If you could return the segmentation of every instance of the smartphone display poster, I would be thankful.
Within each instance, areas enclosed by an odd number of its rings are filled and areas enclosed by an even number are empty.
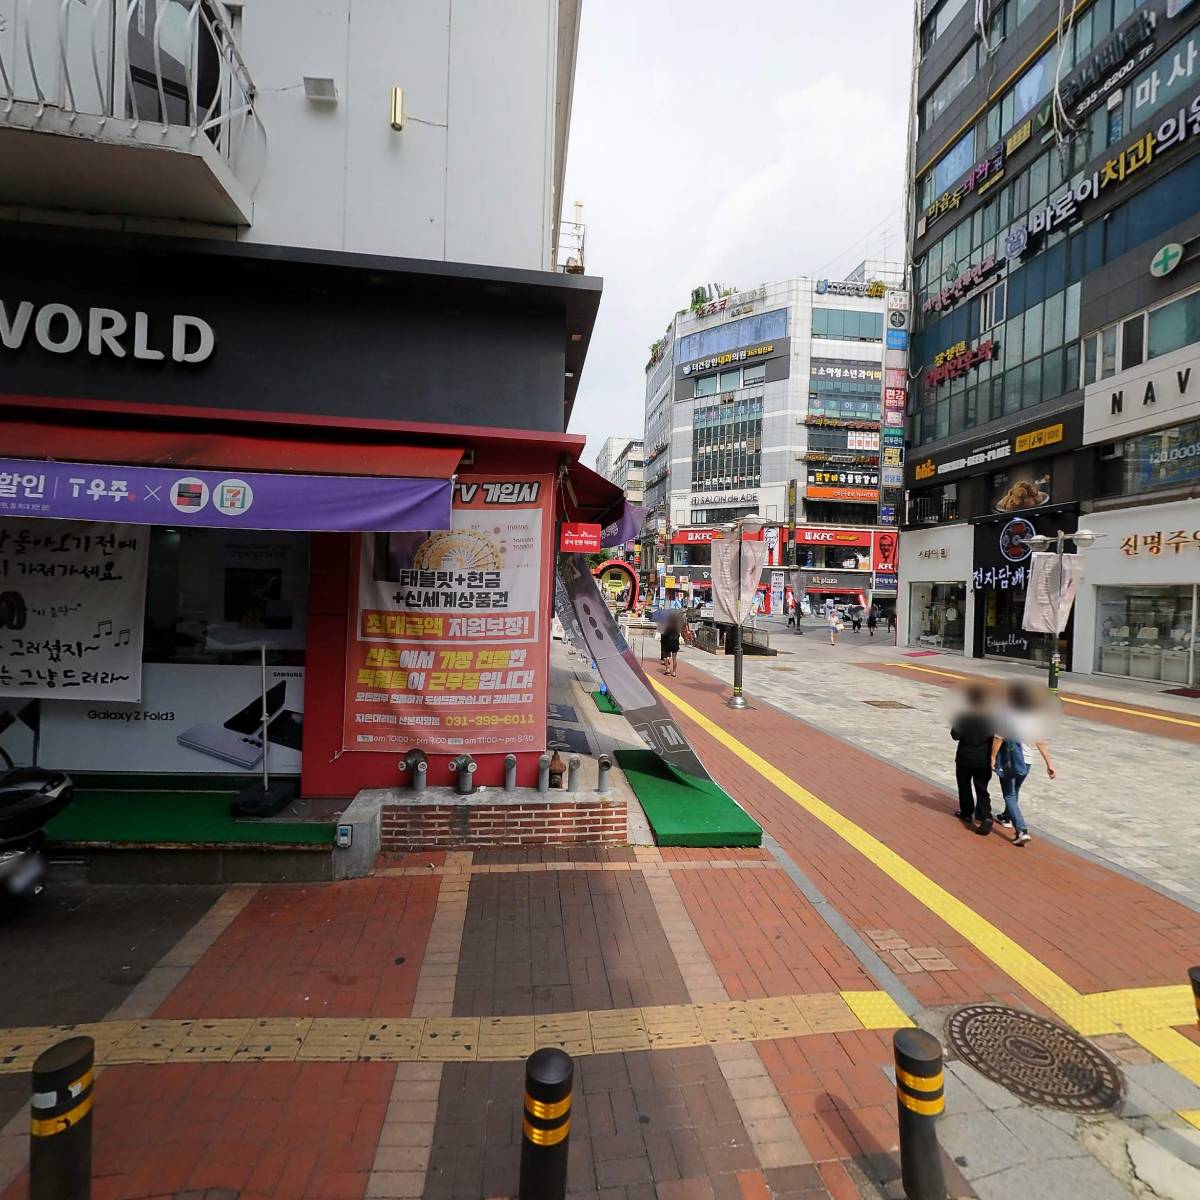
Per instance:
[[[142,687],[142,645],[150,530],[134,525],[103,522],[0,518],[0,696],[26,699],[38,697],[93,701],[138,701]],[[0,497],[15,490],[24,495],[37,491],[39,476],[10,476],[0,470]]]
[[[546,744],[550,563],[552,477],[459,476],[455,485],[451,529],[425,533],[364,534],[359,537],[357,607],[349,621],[343,744],[347,751],[397,751],[416,747],[431,753],[541,752]]]

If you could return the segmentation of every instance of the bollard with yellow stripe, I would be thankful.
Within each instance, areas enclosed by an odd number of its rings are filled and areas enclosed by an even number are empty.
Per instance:
[[[91,1037],[76,1036],[56,1044],[39,1055],[32,1068],[30,1147],[30,1200],[88,1200],[91,1193],[92,1115],[94,1092],[94,1043]]]
[[[545,1048],[536,1051],[527,1059],[519,1192],[520,1200],[561,1200],[565,1198],[574,1070],[572,1057],[558,1048]]]
[[[907,1200],[945,1200],[946,1189],[935,1123],[944,1108],[943,1056],[941,1046],[935,1037],[921,1029],[907,1028],[896,1031],[893,1038],[896,1078],[902,1178]]]

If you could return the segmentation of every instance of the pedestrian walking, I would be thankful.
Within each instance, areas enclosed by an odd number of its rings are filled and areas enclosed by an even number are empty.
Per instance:
[[[887,614],[887,628],[889,633],[894,634],[896,629],[896,619],[894,609],[890,609]]]
[[[837,642],[837,633],[844,627],[837,613],[836,608],[831,606],[827,610],[827,624],[829,629],[830,643],[831,646],[836,646]]]
[[[677,673],[677,659],[680,647],[680,642],[682,623],[682,614],[674,610],[669,614],[660,637],[660,655],[664,674],[674,677]]]
[[[1042,756],[1049,779],[1055,779],[1057,772],[1052,762],[1043,736],[1045,721],[1040,697],[1024,682],[1015,682],[1008,689],[1007,710],[992,742],[991,767],[1000,781],[1006,808],[998,820],[1001,825],[1014,831],[1013,842],[1015,846],[1025,846],[1031,839],[1019,802],[1020,791],[1031,770],[1034,748]]]
[[[785,602],[785,609],[787,617],[787,627],[791,628],[796,626],[796,604],[794,594],[788,593]]]
[[[993,823],[988,787],[992,771],[991,763],[995,726],[988,709],[988,691],[981,685],[973,684],[965,690],[963,710],[953,719],[950,735],[957,744],[955,756],[955,769],[959,800],[958,817],[964,824],[971,825],[982,835],[990,834]]]
[[[853,632],[857,633],[861,632],[863,614],[863,610],[862,606],[853,606],[850,611]]]
[[[878,621],[879,614],[877,605],[872,604],[869,610],[867,618],[867,625],[870,637],[874,637]]]

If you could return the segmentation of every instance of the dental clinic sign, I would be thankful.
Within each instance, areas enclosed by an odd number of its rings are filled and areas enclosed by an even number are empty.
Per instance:
[[[131,316],[115,309],[103,307],[77,308],[64,303],[39,303],[26,299],[13,301],[0,298],[0,350],[18,353],[34,345],[47,353],[63,355],[82,353],[98,358],[105,356],[147,362],[169,361],[180,364],[197,364],[207,361],[215,350],[215,334],[210,324],[202,318],[176,313],[168,321],[152,320],[148,312],[136,311]]]

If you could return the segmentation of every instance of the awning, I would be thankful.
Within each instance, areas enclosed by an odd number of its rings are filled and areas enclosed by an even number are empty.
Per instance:
[[[568,520],[589,522],[602,525],[601,544],[604,548],[622,545],[634,540],[641,532],[646,508],[628,503],[623,491],[606,478],[578,463],[568,466],[564,484],[564,512]]]
[[[340,532],[394,532],[450,529],[452,479],[348,476],[219,471],[21,459],[0,459],[0,516],[9,516],[228,529]]]

